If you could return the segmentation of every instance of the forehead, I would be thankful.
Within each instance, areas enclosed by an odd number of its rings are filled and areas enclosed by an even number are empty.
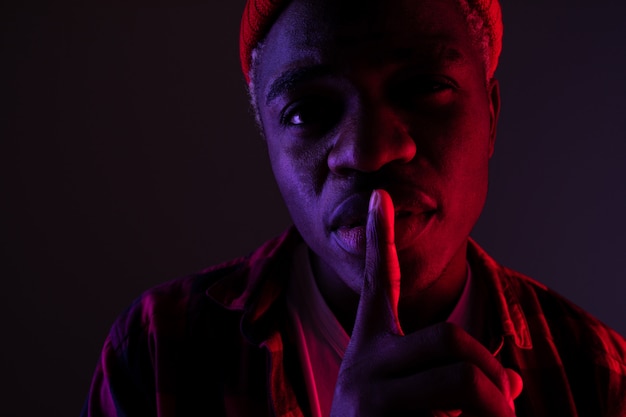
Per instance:
[[[433,65],[441,63],[452,64],[464,60],[479,61],[481,57],[471,41],[466,20],[455,0],[294,0],[280,16],[266,37],[262,53],[258,61],[259,78],[270,78],[283,71],[302,65],[333,65],[344,70],[356,67],[383,65],[393,61],[409,60],[426,65]]]

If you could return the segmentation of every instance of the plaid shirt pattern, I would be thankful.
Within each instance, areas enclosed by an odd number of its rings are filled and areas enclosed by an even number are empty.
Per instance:
[[[294,247],[302,241],[293,227],[280,237],[268,242],[249,256],[156,287],[143,294],[116,320],[105,342],[82,413],[82,417],[265,416],[298,417],[308,415],[310,409],[294,345],[287,330],[284,288]],[[618,334],[570,302],[533,280],[497,264],[471,239],[467,257],[474,275],[485,281],[493,302],[497,325],[494,331],[506,341],[498,357],[503,365],[518,371],[524,382],[523,392],[515,402],[518,416],[538,417],[547,416],[626,417],[626,341]]]

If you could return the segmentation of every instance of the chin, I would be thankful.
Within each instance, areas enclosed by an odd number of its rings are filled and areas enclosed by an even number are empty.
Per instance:
[[[465,248],[465,243],[468,239],[464,238],[457,244],[438,244],[428,245],[427,249],[420,245],[414,250],[408,249],[402,250],[398,254],[401,271],[402,282],[407,284],[402,286],[402,291],[408,291],[410,292],[426,290],[432,286],[442,277],[453,262],[460,256],[465,257],[464,250],[462,254],[459,251]]]

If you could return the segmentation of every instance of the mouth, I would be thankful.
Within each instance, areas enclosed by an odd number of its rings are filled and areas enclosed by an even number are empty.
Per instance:
[[[360,227],[365,227],[367,222],[367,212],[362,215],[350,216],[343,219],[338,219],[337,224],[331,226],[330,230],[334,231],[342,229],[352,229]],[[410,211],[404,210],[395,210],[395,222],[409,217],[415,214]]]
[[[369,202],[369,194],[359,193],[351,196],[345,200],[335,209],[331,218],[329,230],[335,241],[342,249],[351,254],[361,257],[365,255],[366,245],[366,227]],[[395,225],[396,245],[399,249],[412,243],[417,236],[429,224],[437,209],[434,200],[421,194],[411,193],[408,198],[400,199],[394,199],[395,211]]]

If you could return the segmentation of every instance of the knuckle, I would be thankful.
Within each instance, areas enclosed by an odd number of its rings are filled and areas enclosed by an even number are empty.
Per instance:
[[[505,368],[503,366],[499,366],[496,370],[496,377],[497,379],[498,389],[503,392],[508,392],[510,389],[509,381],[509,377],[507,373]]]
[[[438,324],[438,334],[440,339],[444,345],[455,348],[461,346],[464,340],[466,339],[464,330],[463,330],[458,326],[452,323],[445,322]]]
[[[466,392],[471,395],[474,396],[481,385],[483,381],[483,374],[481,370],[475,365],[471,363],[464,362],[459,365],[458,370],[458,381],[461,388],[462,386],[462,391]]]

